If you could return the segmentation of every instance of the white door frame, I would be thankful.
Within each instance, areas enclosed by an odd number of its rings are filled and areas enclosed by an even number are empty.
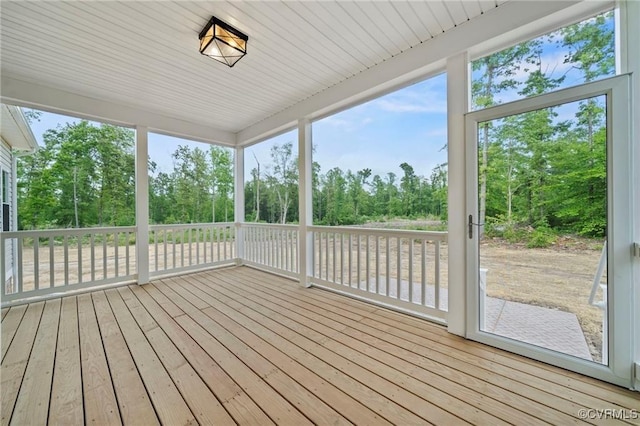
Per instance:
[[[479,251],[477,227],[474,227],[472,239],[467,236],[467,258],[466,271],[467,293],[467,338],[626,387],[631,387],[632,353],[633,343],[632,324],[632,216],[630,120],[630,75],[622,75],[496,106],[465,114],[467,184],[466,217],[473,214],[473,220],[477,223],[478,205],[478,138],[477,131],[478,123],[598,96],[607,95],[607,166],[608,282],[609,364],[603,365],[485,332],[480,331],[479,302]]]

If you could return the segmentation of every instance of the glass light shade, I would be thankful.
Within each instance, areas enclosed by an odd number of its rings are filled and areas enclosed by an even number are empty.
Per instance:
[[[214,17],[213,16],[199,35],[200,43],[200,53],[225,64],[232,68],[246,53],[246,49],[248,38],[249,37],[239,31]]]

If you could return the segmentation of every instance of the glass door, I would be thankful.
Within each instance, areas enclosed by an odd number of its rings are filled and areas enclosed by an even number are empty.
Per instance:
[[[628,116],[623,88],[627,79],[623,76],[471,113],[467,115],[468,189],[468,283],[469,307],[468,333],[470,338],[567,368],[624,385],[628,385],[631,360],[628,352],[630,315],[625,318],[624,299],[615,299],[630,293],[630,271],[620,271],[630,267],[630,260],[613,256],[612,244],[623,245],[625,231],[630,225],[630,218],[624,215],[629,174],[623,176],[619,169],[628,168],[628,137],[614,124]]]

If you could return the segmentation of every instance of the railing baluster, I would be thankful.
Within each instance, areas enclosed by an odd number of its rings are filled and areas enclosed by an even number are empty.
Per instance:
[[[319,269],[318,274],[318,278],[322,279],[323,264],[323,260],[322,239],[322,233],[318,233],[318,251],[319,255],[318,268]]]
[[[201,263],[200,260],[200,228],[196,228],[195,230],[196,234],[196,265],[198,265]]]
[[[218,261],[222,260],[221,255],[221,250],[220,246],[221,238],[221,229],[219,228],[216,229],[217,239],[217,259]]]
[[[435,308],[440,310],[440,241],[435,241]]]
[[[356,261],[356,265],[357,273],[356,275],[357,279],[356,284],[356,288],[360,289],[361,287],[361,235],[357,233],[357,244]]]
[[[119,232],[115,231],[117,232],[114,232],[114,252],[115,260],[114,258],[115,264],[115,277],[119,277]],[[157,254],[157,249],[156,252]]]
[[[341,285],[344,285],[344,233],[340,233],[340,271],[341,275],[340,282]]]
[[[408,246],[409,251],[408,260],[408,273],[409,293],[409,302],[412,303],[413,301],[413,239],[409,237],[408,241],[409,247]]]
[[[366,287],[367,291],[371,290],[372,283],[370,283],[370,249],[369,244],[370,246],[370,240],[369,235],[366,235],[366,269],[365,267],[366,276],[365,281],[366,279]]]
[[[332,280],[335,284],[337,282],[336,275],[336,263],[337,265],[336,258],[336,245],[337,233],[333,232],[332,235],[332,250],[333,260],[332,264],[333,268],[332,275]]]
[[[23,290],[23,282],[24,284],[23,275],[23,238],[17,238],[17,258],[18,266],[17,264],[18,269],[17,274],[18,274],[16,282],[16,293],[20,294]],[[2,278],[2,286],[4,287],[5,284],[4,279],[4,275]],[[6,247],[6,243],[2,242],[4,243]],[[3,257],[4,259],[4,254]]]
[[[149,232],[153,234],[153,238],[154,246],[153,244],[154,250],[154,270],[157,271],[159,270],[158,248],[158,235],[159,231],[157,230],[152,230]]]
[[[103,279],[107,279],[108,275],[107,267],[108,259],[107,235],[107,234],[106,232],[102,233],[103,239]]]
[[[210,250],[211,262],[215,262],[214,253],[214,246],[215,236],[214,238],[215,232],[215,226],[212,225],[211,229],[210,242]]]
[[[40,238],[36,236],[33,240],[34,258],[34,287],[36,289],[40,289],[39,276],[40,263],[39,258],[39,240]]]
[[[90,242],[90,246],[91,266],[91,280],[95,282],[95,272],[96,268],[95,253],[95,234],[91,232]]]
[[[185,266],[184,258],[185,260],[185,231],[183,227],[180,231],[180,235],[181,239],[180,238],[181,258],[181,267]]]
[[[125,272],[128,277],[130,274],[130,233],[127,231],[125,234],[125,254],[126,258],[125,267]]]
[[[77,257],[78,265],[77,271],[78,279],[78,283],[82,283],[83,282],[82,269],[82,243],[83,235],[78,235],[77,238]]]
[[[193,233],[191,228],[187,228],[186,230],[189,237],[188,239],[187,237],[187,241],[189,241],[189,265],[190,267],[193,263],[193,243],[191,239],[191,236]]]
[[[284,237],[285,235],[285,270],[291,272],[290,263],[291,242],[290,238],[291,234],[289,230],[285,230]]]
[[[330,254],[329,246],[330,232],[326,232],[325,235],[325,267],[326,265],[325,274],[325,278],[328,282],[329,281],[330,259],[329,252]]]
[[[171,234],[172,250],[172,267],[176,269],[176,261],[177,263],[176,254],[176,233],[174,229],[170,229],[172,230],[169,230]]]
[[[401,238],[397,236],[397,265],[396,292],[396,297],[399,301],[400,299],[401,283],[401,253],[402,249]]]
[[[422,306],[426,306],[426,276],[427,272],[426,255],[426,241],[423,239],[421,243],[421,299],[422,297],[421,304]]]
[[[390,291],[390,282],[391,276],[390,278],[391,272],[390,274],[391,269],[390,258],[390,237],[386,235],[386,272],[386,285],[385,294],[388,298],[389,297]]]
[[[68,285],[69,283],[69,262],[68,241],[68,236],[64,234],[63,241],[63,247],[64,269],[64,285]]]
[[[350,233],[347,235],[349,236],[348,241],[348,268],[347,268],[349,272],[349,286],[352,287],[352,238],[352,234]]]
[[[207,263],[207,245],[209,232],[208,228],[204,228],[203,231],[203,245],[204,259],[204,263]]]
[[[376,267],[375,291],[376,294],[379,294],[380,278],[380,249],[379,244],[380,238],[381,237],[377,236],[375,237],[376,241],[376,253],[375,255],[376,259],[375,263]]]

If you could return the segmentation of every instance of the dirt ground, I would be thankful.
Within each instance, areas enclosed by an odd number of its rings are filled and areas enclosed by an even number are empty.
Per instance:
[[[601,253],[601,247],[595,249],[593,241],[576,239],[574,243],[556,245],[550,248],[538,248],[532,249],[499,241],[486,241],[481,244],[481,267],[488,269],[487,280],[487,294],[494,297],[574,313],[577,317],[584,332],[586,340],[594,360],[601,360],[603,310],[587,304]],[[602,292],[599,288],[594,301],[602,301]],[[606,282],[606,270],[602,282]]]

